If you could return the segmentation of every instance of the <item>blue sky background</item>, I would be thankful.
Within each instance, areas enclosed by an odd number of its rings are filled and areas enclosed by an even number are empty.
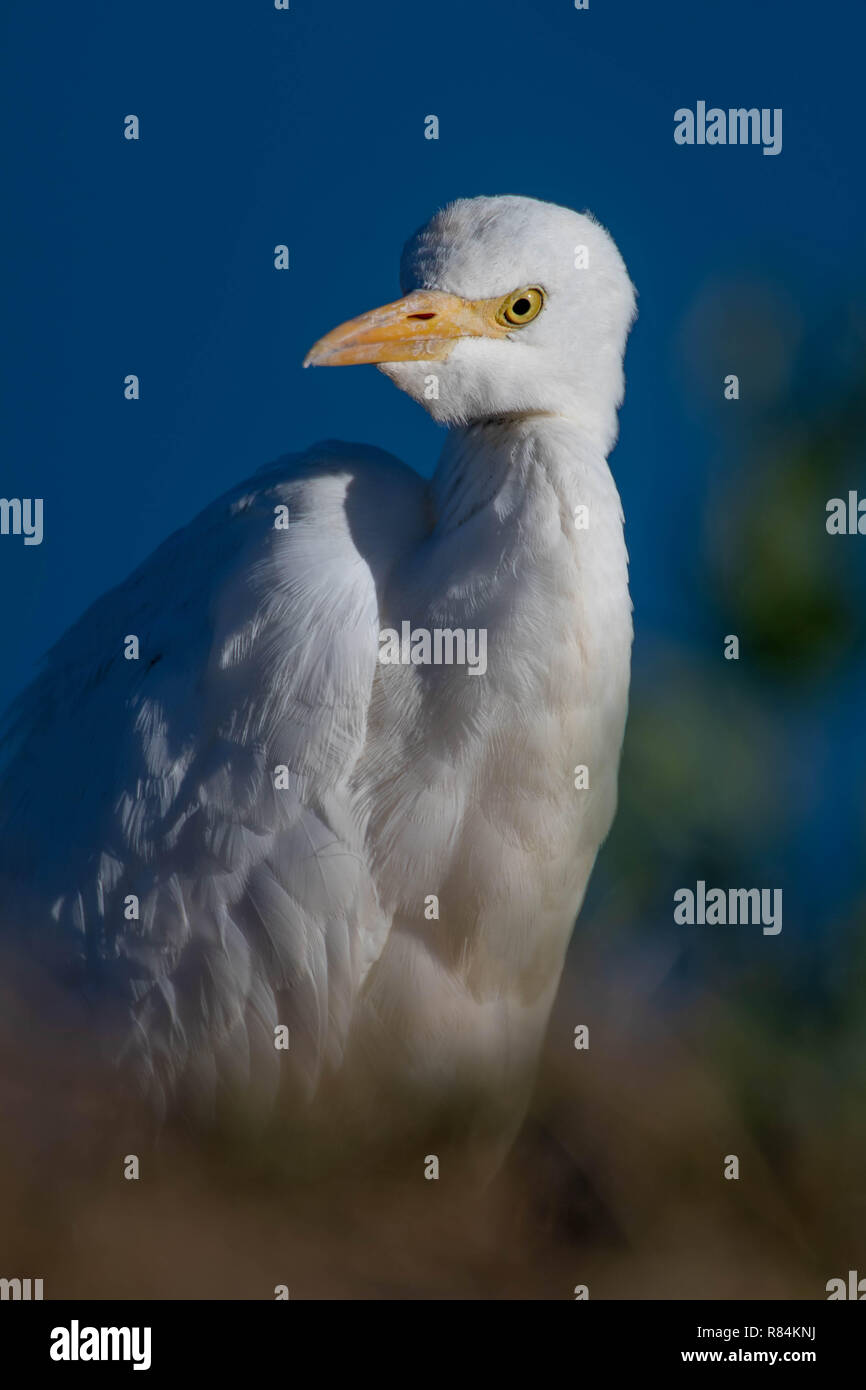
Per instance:
[[[790,367],[787,339],[775,377],[763,341],[733,343],[732,361],[714,361],[711,305],[725,302],[726,286],[757,285],[791,343],[811,330],[814,359],[832,362],[833,342],[813,347],[824,308],[863,288],[862,12],[845,2],[593,0],[585,13],[566,0],[439,0],[292,0],[288,13],[263,0],[213,4],[23,3],[5,6],[0,104],[5,131],[3,446],[0,495],[44,497],[46,539],[38,548],[0,537],[3,630],[0,705],[29,678],[38,657],[83,609],[217,494],[268,460],[328,435],[379,444],[429,474],[441,445],[441,431],[373,368],[301,372],[301,359],[317,336],[347,317],[395,296],[401,243],[442,203],[460,195],[522,192],[594,212],[615,234],[639,291],[640,317],[629,346],[621,441],[612,460],[626,512],[636,614],[638,663],[659,642],[719,643],[719,634],[689,579],[690,555],[705,544],[707,511],[719,482],[721,430],[735,455],[751,447],[750,379],[765,403]],[[680,148],[673,141],[674,109],[701,100],[722,106],[783,107],[784,147],[777,158],[752,148]],[[741,370],[745,401],[720,422],[721,374]],[[123,377],[140,375],[141,401],[123,400]],[[273,269],[273,247],[290,245],[291,271]],[[141,117],[140,142],[122,138],[127,113]],[[439,142],[424,140],[424,116],[440,117]],[[859,700],[849,691],[847,720],[859,729]],[[831,815],[827,846],[839,845]]]

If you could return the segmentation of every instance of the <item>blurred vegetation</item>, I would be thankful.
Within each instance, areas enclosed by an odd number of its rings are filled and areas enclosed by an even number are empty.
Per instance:
[[[694,640],[671,641],[638,628],[632,701],[620,785],[620,809],[574,940],[560,1002],[559,1070],[568,1014],[597,1024],[598,1050],[617,1056],[579,1071],[581,1092],[566,1102],[553,1083],[541,1111],[587,1165],[571,1114],[592,1127],[599,1111],[595,1067],[604,1071],[604,1112],[627,1114],[620,1141],[641,1155],[617,1181],[607,1175],[618,1124],[594,1147],[592,1169],[612,1211],[632,1211],[631,1257],[611,1267],[607,1296],[634,1296],[633,1261],[647,1260],[669,1296],[824,1296],[826,1280],[850,1268],[866,1269],[866,742],[863,712],[866,665],[866,538],[826,534],[826,502],[866,486],[866,300],[856,299],[811,325],[768,291],[737,285],[710,287],[684,326],[682,348],[714,459],[703,524],[677,561],[693,603]],[[777,938],[748,926],[676,926],[672,893],[701,879],[710,887],[781,887],[785,925]],[[739,401],[725,401],[719,383],[742,362]],[[740,1183],[720,1180],[725,1153],[741,1156]],[[740,637],[739,661],[723,659],[726,635]],[[693,1269],[688,1255],[700,1230],[702,1255]],[[645,1169],[655,1180],[634,1206]],[[682,1224],[684,1237],[673,1254],[670,1237]]]

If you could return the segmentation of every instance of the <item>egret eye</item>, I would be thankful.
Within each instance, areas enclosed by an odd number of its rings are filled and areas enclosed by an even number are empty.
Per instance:
[[[504,326],[521,326],[532,321],[542,309],[544,302],[543,291],[536,287],[531,287],[513,292],[504,300],[496,314],[497,322]]]

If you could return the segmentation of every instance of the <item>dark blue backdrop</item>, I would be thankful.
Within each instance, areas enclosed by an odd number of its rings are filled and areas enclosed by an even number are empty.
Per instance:
[[[17,3],[3,15],[4,243],[3,450],[0,495],[45,498],[45,539],[40,548],[0,537],[3,640],[0,705],[25,682],[41,652],[89,602],[233,481],[281,453],[330,435],[380,444],[429,473],[441,442],[437,428],[373,369],[301,373],[301,360],[311,342],[335,323],[395,295],[401,243],[439,204],[461,194],[518,192],[592,210],[616,237],[640,292],[640,318],[629,347],[627,400],[613,464],[626,509],[638,633],[637,657],[651,640],[699,640],[705,618],[684,576],[688,551],[700,545],[719,455],[703,397],[720,397],[722,370],[737,371],[749,353],[706,369],[691,350],[703,296],[721,284],[758,283],[796,324],[863,282],[862,13],[844,0],[594,1],[584,13],[567,0],[293,0],[287,13],[265,0],[224,3]],[[702,99],[725,106],[782,107],[784,151],[771,159],[755,148],[680,149],[673,141],[674,109]],[[125,402],[121,385],[127,372],[141,376],[141,401]],[[138,143],[123,139],[123,117],[132,112],[142,121]],[[273,247],[290,245],[291,271],[273,269]],[[429,113],[441,119],[438,143],[422,137]]]

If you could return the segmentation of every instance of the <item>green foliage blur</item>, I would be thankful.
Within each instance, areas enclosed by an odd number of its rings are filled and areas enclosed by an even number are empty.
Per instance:
[[[823,1297],[826,1280],[849,1268],[866,1269],[866,735],[866,537],[826,533],[827,502],[857,489],[866,498],[866,300],[861,294],[825,310],[815,322],[765,286],[720,284],[709,288],[684,325],[678,369],[696,401],[696,424],[713,462],[701,513],[678,558],[693,626],[685,639],[645,630],[638,605],[632,702],[623,756],[618,817],[597,867],[573,945],[551,1036],[551,1088],[539,1112],[595,1183],[604,1205],[625,1229],[627,1253],[604,1268],[608,1297],[641,1296],[634,1260],[649,1260],[658,1297]],[[676,925],[673,893],[700,880],[709,887],[783,889],[783,932],[765,937],[758,925]],[[589,1022],[595,1043],[577,1071],[561,1064],[572,1022]],[[689,1293],[693,1242],[701,1234],[699,1294]],[[740,1155],[740,1181],[722,1179],[723,1155]],[[726,400],[721,383],[739,364],[739,400]],[[725,639],[739,637],[739,660],[725,660]],[[683,1227],[686,1241],[672,1254],[672,1234]],[[623,1169],[622,1148],[637,1155]]]

